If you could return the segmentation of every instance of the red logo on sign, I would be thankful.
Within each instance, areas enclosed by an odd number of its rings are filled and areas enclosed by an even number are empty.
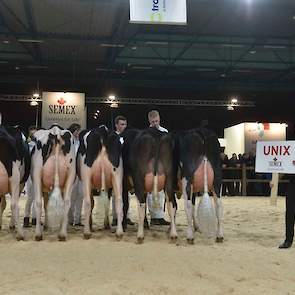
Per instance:
[[[67,102],[61,97],[57,102],[59,103],[57,104],[63,105]]]
[[[290,150],[290,146],[264,146],[264,155],[281,155],[285,156],[286,155],[290,155],[289,148]]]

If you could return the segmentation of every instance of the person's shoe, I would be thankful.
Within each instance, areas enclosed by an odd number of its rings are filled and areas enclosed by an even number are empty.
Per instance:
[[[126,219],[127,225],[134,225],[134,222],[129,218]]]
[[[286,249],[291,247],[292,246],[292,242],[286,240],[281,244],[280,244],[278,248],[281,249]]]
[[[80,222],[78,223],[74,223],[74,227],[75,226],[83,227],[84,225]]]
[[[111,226],[117,226],[117,219],[113,219],[112,222]]]
[[[151,225],[170,225],[170,222],[167,221],[163,218],[152,218],[151,221]]]

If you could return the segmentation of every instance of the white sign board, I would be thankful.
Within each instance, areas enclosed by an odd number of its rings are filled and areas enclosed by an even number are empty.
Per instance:
[[[85,96],[85,93],[57,92],[42,92],[42,127],[48,128],[55,123],[59,125],[64,128],[68,128],[72,123],[76,123],[80,124],[83,129],[86,128]]]
[[[138,23],[161,24],[166,24],[185,25],[187,22],[187,17],[186,0],[130,0],[130,23]]]
[[[270,173],[274,172],[278,173],[295,174],[295,141],[258,141],[256,149],[256,158],[255,171],[258,172]]]

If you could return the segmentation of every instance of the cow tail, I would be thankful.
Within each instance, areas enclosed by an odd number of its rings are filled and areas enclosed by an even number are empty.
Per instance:
[[[60,186],[59,181],[59,172],[58,170],[59,166],[58,161],[59,163],[59,144],[56,144],[55,151],[55,162],[54,179],[54,188],[58,187]]]
[[[159,152],[160,144],[158,144],[156,148],[155,160],[154,163],[153,180],[153,201],[155,209],[160,207],[159,197],[158,186],[158,170],[159,156]]]
[[[208,160],[206,156],[204,156],[204,194],[208,194],[208,179],[207,168]]]
[[[48,206],[47,204],[48,225],[49,229],[56,230],[54,229],[59,229],[63,218],[64,206],[64,204],[60,187],[59,180],[59,145],[57,142],[55,149],[55,159],[54,180],[54,187],[52,191],[49,195]]]

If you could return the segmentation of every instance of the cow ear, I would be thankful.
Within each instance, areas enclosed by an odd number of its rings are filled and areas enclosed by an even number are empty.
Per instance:
[[[118,167],[120,162],[121,150],[121,145],[120,138],[116,133],[112,133],[108,136],[106,146],[108,156],[110,161],[113,165],[114,167]]]

